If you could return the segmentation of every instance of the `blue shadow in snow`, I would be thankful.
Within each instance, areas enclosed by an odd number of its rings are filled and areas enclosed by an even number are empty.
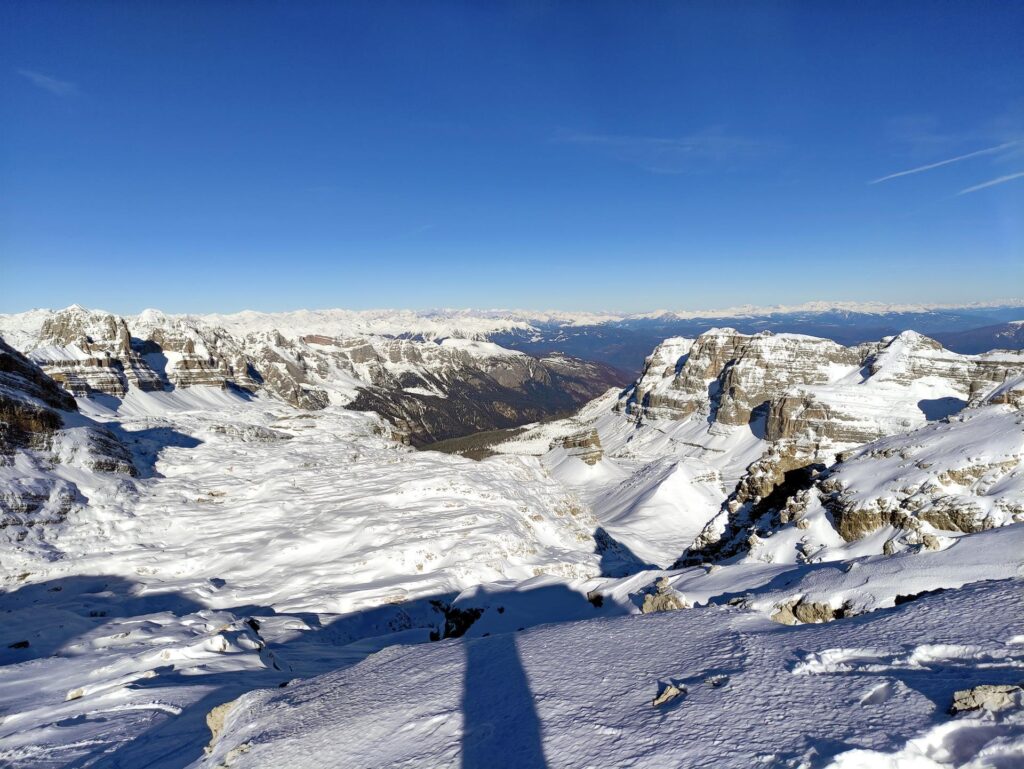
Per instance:
[[[466,657],[465,685],[462,702],[463,725],[461,769],[542,769],[547,766],[542,747],[540,723],[534,705],[534,700],[516,646],[516,634],[510,633],[465,641]]]
[[[968,403],[964,400],[953,397],[944,397],[946,398],[928,399],[923,399],[918,401],[917,405],[920,410],[928,421],[934,421],[942,419],[960,412]]]

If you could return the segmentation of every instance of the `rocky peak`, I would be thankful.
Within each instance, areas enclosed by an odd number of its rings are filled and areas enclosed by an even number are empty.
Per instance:
[[[828,382],[837,366],[853,367],[858,363],[858,353],[829,340],[793,334],[774,334],[767,332],[751,335],[742,334],[730,328],[716,329],[701,334],[684,353],[681,348],[689,340],[679,339],[667,340],[663,348],[656,350],[635,389],[628,410],[639,417],[681,419],[695,413],[706,415],[710,421],[730,425],[748,424],[756,409],[766,410],[769,401],[780,396],[793,384],[815,384]],[[668,366],[668,358],[681,352],[672,366]]]
[[[710,430],[720,424],[724,430],[744,426],[767,443],[761,456],[749,465],[715,517],[694,544],[690,558],[722,557],[746,550],[752,536],[768,533],[791,516],[787,509],[795,495],[811,495],[811,485],[842,451],[889,436],[906,433],[954,416],[968,405],[991,403],[1020,407],[1024,368],[1024,352],[994,352],[976,356],[953,354],[935,341],[913,331],[850,348],[828,340],[792,334],[740,334],[730,329],[715,329],[700,336],[684,351],[677,340],[667,340],[663,349],[656,350],[625,404],[635,419],[706,420]],[[843,499],[831,504],[843,537],[890,521],[885,514],[860,515]],[[951,529],[985,524],[966,506],[962,514],[949,512],[964,500],[950,495],[930,520]],[[899,522],[914,517],[901,508]],[[912,495],[910,505],[918,504],[923,497]]]
[[[123,319],[108,313],[90,311],[73,304],[71,307],[56,313],[43,323],[39,341],[41,345],[66,346],[76,346],[84,352],[106,355],[126,352],[130,350],[131,336]]]
[[[906,384],[926,376],[936,376],[966,382],[970,377],[970,359],[944,349],[938,342],[913,331],[906,331],[896,336],[884,338],[881,342],[878,351],[865,361],[869,376],[880,382],[885,381]]]

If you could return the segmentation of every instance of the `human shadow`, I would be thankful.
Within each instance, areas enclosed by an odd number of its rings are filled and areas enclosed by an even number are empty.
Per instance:
[[[175,632],[188,627],[219,627],[218,633],[244,636],[257,644],[258,664],[234,667],[230,659],[183,663],[175,654],[143,676],[113,685],[129,693],[152,692],[144,701],[178,703],[181,712],[153,711],[143,728],[126,741],[96,740],[64,765],[70,769],[183,769],[201,757],[211,737],[205,718],[212,709],[252,691],[287,686],[292,680],[343,669],[388,646],[467,636],[463,707],[466,733],[463,765],[469,767],[544,767],[540,722],[513,633],[538,624],[613,616],[627,611],[611,602],[596,604],[550,577],[538,577],[526,584],[486,586],[460,595],[438,594],[395,605],[377,606],[335,617],[302,612],[279,615],[274,608],[252,604],[215,607],[202,596],[170,591],[154,593],[151,587],[115,575],[82,575],[26,585],[0,594],[0,666],[47,664],[43,658],[72,659],[88,649],[100,650],[112,643],[125,643],[124,656],[113,650],[115,666],[138,655],[129,645],[151,642],[124,640],[132,629],[167,629],[170,645],[189,642],[171,640]],[[92,729],[119,716],[91,706],[79,713],[64,714],[53,727]],[[57,696],[80,684],[68,677]],[[215,591],[227,586],[225,579],[207,580]],[[66,669],[59,662],[52,673],[67,676]],[[87,706],[95,695],[85,691],[81,701]],[[147,646],[147,655],[158,650],[159,646]]]
[[[461,749],[461,768],[466,769],[542,769],[547,766],[541,736],[542,731],[533,696],[517,648],[515,634],[508,633],[484,638],[465,640],[466,664],[462,702],[463,722]]]
[[[541,720],[517,645],[517,630],[523,630],[525,625],[625,614],[625,609],[606,603],[596,604],[564,585],[547,583],[530,589],[495,592],[481,591],[465,604],[473,603],[481,612],[470,627],[459,633],[477,636],[464,640],[466,663],[463,682],[462,708],[463,722],[460,762],[462,769],[542,769],[547,766],[543,746]]]
[[[469,599],[456,601],[453,608],[473,606],[479,613],[469,627],[458,634],[474,636],[464,640],[466,660],[462,700],[463,725],[460,761],[462,769],[542,769],[547,766],[543,745],[543,727],[517,644],[517,631],[540,624],[625,615],[629,610],[605,601],[595,602],[561,584],[547,582],[531,588],[499,591],[480,590]]]

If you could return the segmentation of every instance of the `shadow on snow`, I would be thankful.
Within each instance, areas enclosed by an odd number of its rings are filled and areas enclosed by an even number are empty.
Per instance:
[[[202,757],[210,736],[205,717],[213,708],[256,689],[288,686],[289,681],[349,667],[386,646],[464,636],[466,660],[462,693],[463,729],[460,764],[466,769],[489,767],[545,767],[541,726],[531,689],[516,647],[516,631],[547,622],[583,619],[623,613],[617,606],[594,607],[582,594],[555,583],[522,590],[482,589],[455,602],[455,594],[432,596],[397,605],[385,605],[332,618],[300,613],[281,615],[302,620],[306,628],[277,643],[259,634],[277,613],[273,608],[255,605],[212,608],[203,599],[176,592],[149,593],[146,587],[118,576],[92,575],[61,578],[0,593],[0,613],[9,617],[0,630],[0,665],[36,665],[45,657],[72,658],[78,653],[70,649],[111,622],[121,619],[177,622],[191,615],[232,614],[235,620],[231,625],[250,628],[265,645],[264,668],[197,673],[193,668],[176,669],[173,661],[152,670],[157,675],[121,685],[130,691],[151,690],[155,700],[175,699],[169,692],[181,688],[197,688],[197,697],[178,714],[145,710],[146,729],[127,742],[98,744],[69,760],[68,769],[182,769]],[[113,714],[95,711],[55,721],[53,729],[107,721]],[[213,578],[208,581],[213,591],[227,586],[224,580]],[[68,690],[82,682],[68,680]]]

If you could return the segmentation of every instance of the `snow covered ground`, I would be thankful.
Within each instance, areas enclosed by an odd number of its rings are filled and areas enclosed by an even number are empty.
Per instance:
[[[992,528],[971,533],[930,524],[910,531],[888,523],[851,542],[838,535],[825,491],[805,494],[801,507],[737,557],[669,570],[767,448],[759,424],[723,425],[704,418],[638,421],[621,410],[614,390],[567,419],[530,426],[482,462],[401,446],[380,417],[336,407],[305,412],[276,399],[205,387],[82,398],[49,449],[24,449],[0,473],[0,485],[49,478],[78,490],[65,520],[0,530],[0,767],[462,767],[619,766],[870,768],[1013,767],[1024,765],[1024,702],[1013,688],[987,709],[949,714],[956,692],[984,685],[1011,687],[1024,681],[1024,528],[1019,522],[1022,434],[1016,385],[1009,381],[961,415],[859,448],[830,476],[854,509],[884,503],[919,513],[974,504]],[[94,422],[106,426],[134,455],[138,478],[88,468],[82,434]],[[593,430],[602,456],[589,464],[564,439]],[[651,606],[680,610],[646,615]]]
[[[225,728],[205,765],[241,767],[288,767],[313,756],[312,765],[324,767],[411,766],[550,767],[872,767],[1021,766],[1024,735],[1023,711],[947,715],[955,692],[984,684],[1015,684],[1024,674],[1022,580],[1012,580],[924,598],[905,606],[827,625],[782,626],[752,612],[725,607],[544,626],[526,631],[423,646],[393,647],[351,667],[285,688],[246,695],[227,710]],[[658,707],[651,704],[671,685],[679,693]]]
[[[248,400],[216,389],[194,388],[170,393],[130,392],[124,401],[79,399],[83,413],[114,428],[146,470],[131,491],[124,478],[90,473],[77,466],[56,464],[51,472],[76,483],[85,499],[61,526],[7,542],[0,560],[5,588],[0,604],[7,620],[0,629],[0,701],[6,714],[0,726],[0,759],[17,766],[83,764],[173,717],[224,686],[235,692],[330,668],[375,647],[369,639],[401,632],[420,642],[444,627],[445,615],[429,601],[449,602],[464,588],[495,580],[528,580],[542,574],[577,580],[602,573],[593,538],[596,522],[571,493],[547,475],[537,459],[507,457],[480,463],[440,453],[414,451],[391,440],[379,418],[337,408],[307,413],[274,401]],[[328,626],[311,651],[291,649],[285,662],[267,648]],[[366,641],[366,650],[342,649],[351,641]],[[201,720],[190,738],[205,739]]]

